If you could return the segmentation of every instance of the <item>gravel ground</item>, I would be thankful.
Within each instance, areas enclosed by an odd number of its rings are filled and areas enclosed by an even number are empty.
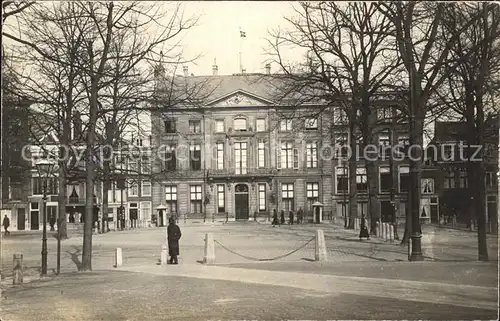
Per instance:
[[[465,308],[448,305],[441,305],[345,294],[339,295],[275,286],[254,285],[237,282],[219,281],[123,272],[93,272],[65,274],[58,278],[34,282],[18,287],[9,287],[3,292],[2,313],[2,321],[39,320],[176,320],[233,320],[237,319],[268,320],[293,319],[297,320],[356,319],[425,319],[429,320],[448,319],[472,320],[477,319],[497,319],[497,312],[473,308]]]

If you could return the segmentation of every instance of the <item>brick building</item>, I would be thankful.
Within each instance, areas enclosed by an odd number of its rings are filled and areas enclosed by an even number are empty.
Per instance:
[[[469,131],[465,122],[446,122],[436,121],[435,126],[435,134],[429,145],[429,155],[423,174],[425,178],[424,183],[433,185],[434,192],[439,204],[439,218],[440,222],[450,221],[452,216],[456,217],[458,223],[468,223],[473,217],[474,210],[472,202],[470,189],[475,187],[468,185],[467,170],[469,160],[460,158],[460,154],[467,156],[467,139]],[[483,150],[484,155],[483,159],[485,174],[487,222],[497,221],[498,175],[498,143],[499,139],[498,132],[498,118],[494,117],[485,123],[485,142]],[[438,222],[438,219],[432,221]]]

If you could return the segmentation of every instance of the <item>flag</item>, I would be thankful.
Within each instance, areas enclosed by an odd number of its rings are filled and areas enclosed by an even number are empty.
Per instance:
[[[246,32],[240,30],[240,37],[246,37]]]

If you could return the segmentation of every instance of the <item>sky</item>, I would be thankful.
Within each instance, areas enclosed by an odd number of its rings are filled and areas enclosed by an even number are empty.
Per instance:
[[[197,26],[187,31],[182,42],[185,58],[194,57],[200,54],[204,55],[194,63],[188,64],[189,72],[198,75],[212,75],[212,67],[215,58],[218,66],[219,75],[226,75],[240,72],[239,53],[241,48],[243,65],[247,73],[258,72],[265,72],[266,55],[264,49],[269,47],[265,38],[269,39],[268,30],[279,27],[285,29],[287,24],[283,17],[294,14],[292,6],[298,2],[276,1],[192,1],[183,3],[184,11],[186,16],[200,16]],[[240,37],[240,29],[246,33],[245,39]],[[293,53],[290,58],[300,59],[300,54],[293,58]]]

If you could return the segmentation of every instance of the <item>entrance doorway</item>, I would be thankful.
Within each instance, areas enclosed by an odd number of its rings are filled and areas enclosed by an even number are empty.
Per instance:
[[[17,211],[17,229],[20,230],[25,230],[25,208],[18,208]]]
[[[392,223],[394,219],[394,208],[390,201],[382,201],[380,202],[381,206],[381,218],[382,222],[385,222]]]
[[[31,230],[39,230],[39,211],[31,211],[31,221],[30,219],[31,225]]]
[[[239,184],[235,186],[235,219],[238,220],[248,220],[249,216],[249,195],[248,186],[245,184]]]

